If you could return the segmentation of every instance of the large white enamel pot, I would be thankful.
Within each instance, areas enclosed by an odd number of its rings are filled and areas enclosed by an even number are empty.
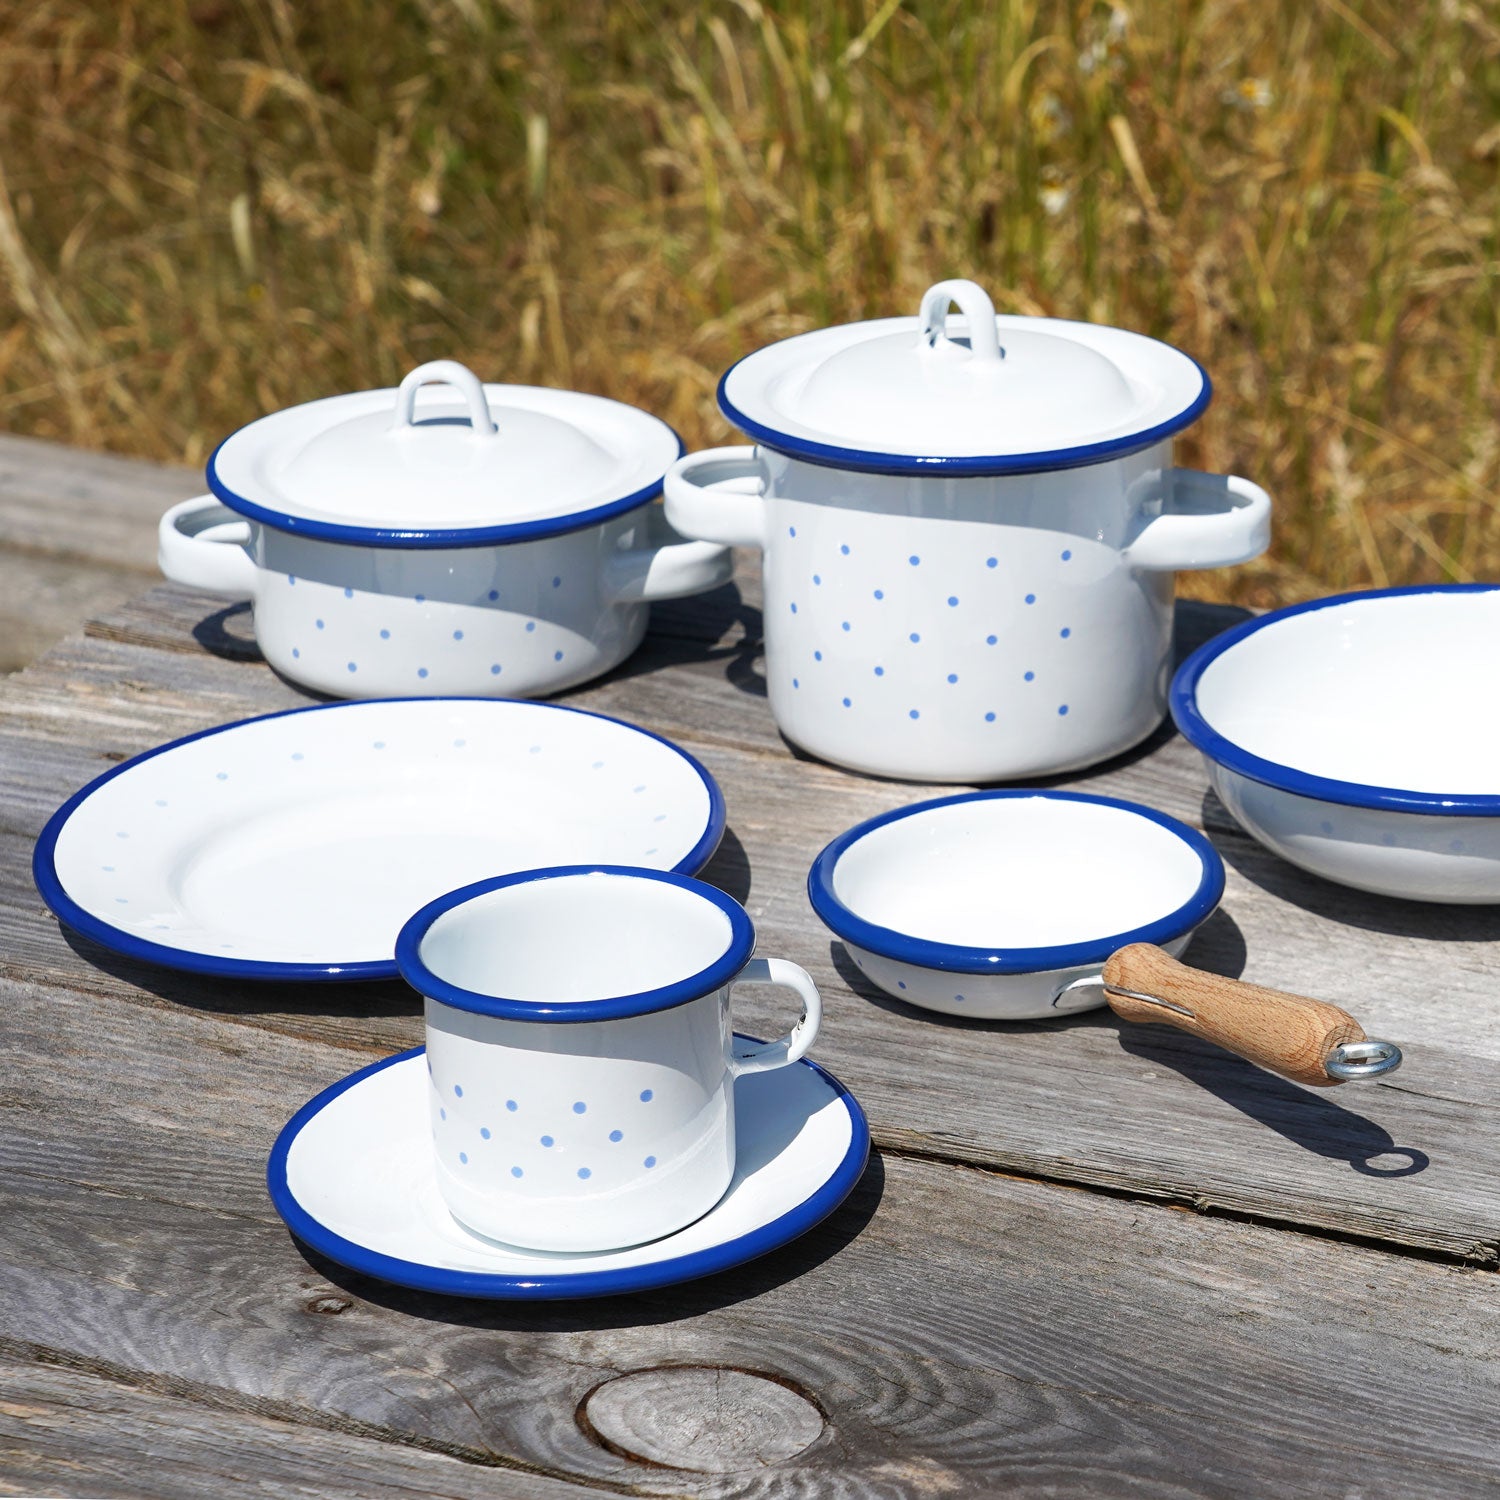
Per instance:
[[[257,643],[272,668],[309,689],[345,698],[448,695],[531,697],[560,691],[610,670],[637,648],[648,625],[649,601],[693,594],[726,581],[732,568],[728,548],[672,534],[655,502],[664,470],[682,448],[669,426],[641,411],[603,398],[537,388],[484,385],[462,365],[442,360],[412,370],[399,388],[328,398],[264,417],[228,438],[209,462],[210,495],[179,504],[164,514],[159,531],[159,565],[171,580],[253,602]]]
[[[1089,765],[1142,741],[1166,714],[1175,570],[1235,565],[1269,545],[1270,497],[1249,480],[1174,467],[1171,436],[1194,421],[1210,400],[1208,376],[1184,353],[1124,330],[1040,318],[998,317],[982,288],[956,280],[930,288],[918,315],[814,331],[765,348],[735,365],[720,383],[720,408],[757,442],[682,457],[665,475],[666,516],[684,536],[763,550],[766,672],[771,709],[784,736],[812,754],[865,773],[936,782],[980,782],[1059,772]]]

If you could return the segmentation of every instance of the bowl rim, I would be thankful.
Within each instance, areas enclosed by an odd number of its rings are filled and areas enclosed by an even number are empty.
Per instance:
[[[923,968],[966,974],[999,975],[1045,972],[1103,963],[1118,949],[1133,943],[1165,943],[1191,932],[1216,909],[1222,897],[1226,878],[1222,860],[1206,836],[1171,816],[1138,803],[1096,794],[1039,788],[1012,788],[961,793],[916,803],[872,817],[841,833],[820,852],[809,870],[807,889],[813,910],[835,935],[877,956]],[[1129,930],[1065,944],[1005,948],[954,944],[920,937],[858,917],[834,892],[834,879],[839,860],[859,841],[884,826],[958,804],[1021,799],[1083,803],[1123,811],[1159,825],[1187,845],[1198,858],[1202,869],[1198,886],[1188,900],[1156,920]]]
[[[1273,789],[1334,804],[1412,814],[1479,817],[1500,815],[1500,793],[1432,793],[1325,777],[1255,755],[1214,728],[1198,707],[1197,690],[1204,673],[1217,659],[1254,634],[1284,620],[1310,612],[1381,599],[1429,594],[1445,595],[1495,593],[1500,585],[1485,583],[1407,585],[1382,589],[1349,591],[1285,607],[1233,626],[1195,650],[1175,673],[1169,692],[1169,710],[1178,729],[1210,762]]]

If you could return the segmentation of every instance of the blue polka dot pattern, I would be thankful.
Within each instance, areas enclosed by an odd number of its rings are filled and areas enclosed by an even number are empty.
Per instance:
[[[842,544],[840,548],[841,554],[846,556],[850,554],[850,547],[846,544]]]
[[[847,696],[842,699],[842,705],[846,708],[852,707],[852,700]]]
[[[536,628],[536,621],[528,621],[525,628],[528,633],[534,632]]]
[[[294,647],[292,650],[292,655],[294,659],[300,659],[300,649]]]
[[[812,583],[816,586],[821,586],[821,576],[817,574],[813,574]]]
[[[379,633],[381,639],[386,640],[390,639],[390,633],[389,629],[383,629]]]
[[[467,1164],[468,1160],[467,1154],[461,1151],[459,1154],[459,1159],[462,1164]]]
[[[487,597],[490,602],[494,602],[498,600],[499,596],[498,590],[492,589],[488,591]]]
[[[559,662],[563,660],[564,654],[562,650],[556,650],[554,653],[554,660]]]
[[[986,722],[994,722],[996,718],[994,711],[988,711],[984,716]]]
[[[611,1131],[608,1138],[612,1142],[620,1142],[623,1138],[623,1132],[618,1129]]]
[[[1058,711],[1059,716],[1066,716],[1069,711],[1068,705],[1064,704],[1059,706]]]
[[[1035,671],[1027,670],[1024,675],[1024,681],[1029,682],[1033,681],[1035,678]]]
[[[554,576],[552,580],[552,587],[555,589],[560,588],[562,581],[561,576]]]
[[[921,558],[916,554],[910,556],[908,560],[910,565],[914,567],[920,565]]]
[[[875,589],[873,596],[876,600],[883,600],[885,596],[884,591],[880,589]]]
[[[446,1109],[441,1106],[439,1111],[440,1115],[440,1120],[446,1121]]]
[[[996,568],[998,564],[998,559],[995,557],[989,557],[986,561],[987,568],[992,569]]]
[[[480,1132],[481,1138],[487,1140],[491,1139],[491,1132],[488,1127],[481,1127]]]
[[[321,619],[315,619],[315,628],[321,631],[321,630],[325,629],[325,622]]]
[[[591,1175],[591,1170],[586,1167],[578,1168],[577,1175],[580,1179],[588,1179]]]
[[[345,599],[352,599],[355,591],[350,587],[345,587],[344,592]]]
[[[502,669],[499,664],[492,664],[490,668],[490,672],[492,676],[497,676],[501,674]]]
[[[915,720],[920,719],[920,711],[916,709],[911,709],[909,712],[910,719]]]
[[[948,684],[955,684],[959,681],[957,674],[951,672],[947,677]]]
[[[921,638],[919,632],[911,632],[908,639],[913,643],[919,643]]]
[[[429,676],[428,668],[422,667],[418,669],[417,675],[421,679],[425,679]]]
[[[793,678],[792,685],[794,689],[800,689],[800,682],[798,678]]]
[[[822,662],[823,656],[821,651],[815,650],[814,655],[815,662],[816,661]]]
[[[573,1104],[572,1109],[575,1114],[582,1114],[586,1112],[587,1108],[586,1102],[578,1101]]]
[[[1065,548],[1060,555],[1061,561],[1066,562],[1072,558],[1072,551]]]
[[[998,636],[991,634],[986,637],[986,644],[990,646],[997,644]]]
[[[874,674],[877,676],[885,676],[885,670],[883,666],[877,665],[874,669]]]
[[[452,634],[454,641],[462,641],[464,637],[464,632],[461,630],[454,630]]]
[[[454,1085],[454,1093],[456,1097],[463,1097],[463,1091],[462,1087],[458,1085]]]
[[[554,1144],[554,1138],[549,1135],[544,1135],[540,1137],[540,1145],[545,1148],[551,1148]]]
[[[790,610],[792,614],[796,614],[798,612],[798,608],[795,602],[790,603]]]
[[[508,1099],[505,1106],[508,1112],[516,1112],[518,1108],[517,1102],[512,1099]]]
[[[656,1164],[657,1158],[653,1155],[645,1157],[643,1165],[648,1169],[653,1168]]]
[[[649,1088],[642,1091],[639,1096],[640,1102],[651,1102],[654,1096],[653,1091]]]
[[[1060,637],[1065,640],[1070,638],[1071,632],[1070,628],[1063,628],[1060,632]]]
[[[851,629],[851,622],[847,621],[843,621],[841,624],[841,629],[845,632],[849,632]]]
[[[1036,601],[1036,594],[1026,594],[1024,602],[1028,605],[1033,605]]]
[[[351,673],[357,672],[357,665],[354,661],[347,662],[347,670]]]
[[[524,1174],[522,1169],[518,1166],[512,1166],[510,1170],[513,1178],[521,1178]]]
[[[947,600],[949,607],[956,607],[959,603],[957,596],[949,596]]]

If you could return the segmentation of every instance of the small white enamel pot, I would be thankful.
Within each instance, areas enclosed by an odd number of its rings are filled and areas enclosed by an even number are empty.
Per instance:
[[[832,840],[810,868],[807,892],[816,913],[840,939],[859,970],[887,994],[927,1010],[984,1020],[1038,1019],[1108,1005],[1125,1020],[1177,1025],[1298,1082],[1321,1086],[1388,1073],[1401,1063],[1398,1047],[1366,1038],[1357,1021],[1336,1006],[1190,969],[1174,960],[1221,899],[1225,881],[1223,863],[1203,835],[1167,815],[1118,799],[1059,791],[1012,790],[964,794],[920,803],[870,819]]]
[[[1500,730],[1500,707],[1492,690],[1495,644],[1500,637],[1500,589],[1493,585],[1448,585],[1368,591],[1314,600],[1260,616],[1212,639],[1183,664],[1172,685],[1172,713],[1181,733],[1203,753],[1214,790],[1239,823],[1264,846],[1304,870],[1354,888],[1400,898],[1460,904],[1500,903],[1500,769],[1494,749]]]
[[[670,1234],[707,1213],[727,1191],[735,1166],[734,1077],[796,1063],[815,1039],[822,1014],[818,992],[805,971],[781,959],[753,959],[754,930],[742,906],[714,888],[684,877],[620,866],[574,866],[526,872],[473,884],[427,905],[406,924],[396,946],[401,975],[425,997],[430,1106],[438,1184],[451,1213],[470,1229],[507,1244],[549,1252],[618,1249]],[[737,1045],[731,1026],[731,990],[743,982],[786,986],[799,996],[804,1014],[789,1034],[767,1045]]]
[[[413,369],[399,387],[327,398],[266,416],[227,438],[207,465],[211,494],[171,507],[159,527],[159,565],[171,580],[253,602],[256,640],[270,665],[308,689],[345,698],[457,695],[533,698],[565,689],[612,669],[638,646],[647,628],[649,603],[714,588],[729,577],[733,561],[723,545],[682,541],[652,502],[681,443],[666,424],[633,407],[576,392],[482,384],[464,365],[440,360]]]
[[[1270,498],[1250,480],[1173,467],[1171,439],[1208,406],[1210,381],[1194,360],[1167,345],[1120,329],[1041,318],[998,316],[981,287],[952,280],[930,288],[918,314],[800,334],[752,354],[727,372],[719,388],[720,409],[757,444],[694,453],[666,473],[666,516],[684,536],[763,549],[766,671],[771,710],[785,737],[817,756],[866,773],[933,781],[982,781],[1054,773],[1095,763],[1146,738],[1164,718],[1170,663],[1174,571],[1243,563],[1269,545]]]

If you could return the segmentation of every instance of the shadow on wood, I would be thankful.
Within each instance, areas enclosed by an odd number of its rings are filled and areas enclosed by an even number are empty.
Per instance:
[[[748,1262],[690,1282],[625,1296],[549,1301],[500,1301],[443,1296],[398,1287],[341,1267],[292,1236],[299,1253],[320,1276],[362,1300],[424,1320],[473,1328],[538,1333],[577,1333],[650,1326],[681,1321],[746,1302],[793,1281],[836,1256],[860,1235],[877,1211],[884,1193],[886,1175],[881,1153],[872,1149],[864,1174],[850,1196],[822,1222],[791,1243]]]
[[[1328,1096],[1297,1085],[1192,1036],[1167,1028],[1134,1026],[1127,1023],[1120,1026],[1120,1049],[1151,1064],[1167,1067],[1303,1149],[1333,1160],[1346,1161],[1355,1172],[1374,1177],[1405,1177],[1424,1172],[1431,1163],[1426,1153],[1413,1147],[1397,1145],[1387,1130]],[[1404,1159],[1390,1165],[1379,1165],[1376,1159],[1391,1156]]]

